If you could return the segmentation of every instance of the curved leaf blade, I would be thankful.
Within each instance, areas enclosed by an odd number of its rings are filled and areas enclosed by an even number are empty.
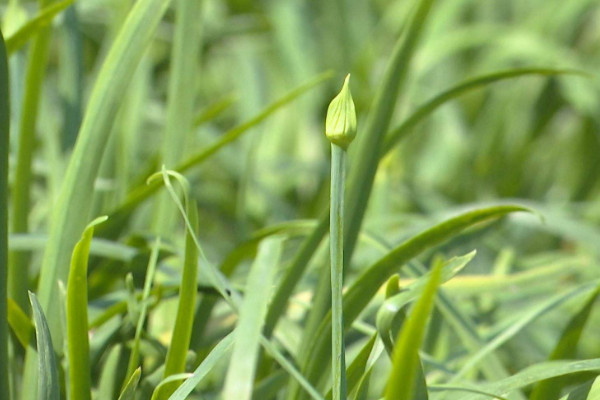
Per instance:
[[[89,352],[88,320],[87,275],[89,251],[94,230],[94,226],[105,221],[108,217],[99,217],[90,223],[84,231],[80,240],[74,247],[67,285],[67,338],[69,365],[69,385],[71,397],[79,399],[91,399],[91,382]]]
[[[57,365],[52,340],[47,322],[42,309],[34,293],[29,292],[29,297],[33,312],[33,316],[35,323],[37,348],[38,352],[38,400],[60,400],[60,386]]]
[[[6,45],[7,53],[10,55],[19,50],[26,44],[28,40],[32,38],[43,28],[49,25],[55,16],[64,10],[72,4],[75,0],[64,0],[59,2],[51,4],[40,11],[38,15],[37,15],[26,23],[9,37],[6,40]]]
[[[430,278],[422,294],[411,313],[407,318],[406,322],[399,334],[393,354],[392,359],[392,369],[388,379],[385,395],[385,400],[411,400],[413,397],[413,391],[415,387],[415,379],[420,368],[420,359],[418,353],[424,337],[427,322],[433,309],[434,301],[437,289],[441,282],[441,278],[443,263],[439,262],[433,270]]]

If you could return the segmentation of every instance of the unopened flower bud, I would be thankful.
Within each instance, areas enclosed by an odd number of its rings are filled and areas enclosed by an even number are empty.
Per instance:
[[[355,108],[349,86],[349,82],[350,74],[348,74],[345,79],[343,86],[340,92],[331,102],[327,111],[325,132],[329,141],[345,149],[348,147],[356,135],[357,123]]]

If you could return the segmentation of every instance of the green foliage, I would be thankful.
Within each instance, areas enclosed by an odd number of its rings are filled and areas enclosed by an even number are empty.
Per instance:
[[[41,1],[10,0],[0,8],[2,31],[8,40],[0,42],[0,400],[61,399],[115,399],[378,400],[382,398],[421,400],[599,400],[598,346],[593,327],[598,326],[600,153],[599,2],[584,0],[392,1],[202,0]],[[335,102],[328,122],[327,107],[350,72],[342,94],[352,92],[353,106]],[[324,133],[357,135],[351,146],[343,139],[330,155]],[[98,214],[110,216],[103,224],[85,229]],[[335,111],[356,111],[348,119]]]
[[[0,30],[0,399],[9,399],[8,368],[9,363],[8,354],[8,306],[7,302],[8,292],[7,282],[8,278],[8,209],[9,203],[8,198],[9,156],[10,110],[8,63],[6,49],[3,35]]]
[[[53,347],[52,340],[47,322],[42,309],[35,295],[30,292],[29,295],[33,313],[33,318],[35,322],[36,332],[36,340],[38,355],[38,399],[43,400],[56,400],[60,399],[60,385],[55,354]]]

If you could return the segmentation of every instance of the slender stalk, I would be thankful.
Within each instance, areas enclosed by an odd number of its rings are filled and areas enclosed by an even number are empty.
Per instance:
[[[332,389],[333,400],[346,400],[345,351],[342,297],[343,281],[343,226],[346,150],[332,142],[331,147],[332,160],[331,165],[331,187],[330,198],[331,202],[330,221],[330,246],[331,268],[332,310],[332,376],[333,380]]]
[[[343,287],[344,245],[343,241],[344,231],[343,227],[344,213],[344,193],[346,162],[346,151],[356,134],[356,117],[354,105],[349,88],[349,74],[345,80],[341,91],[332,101],[329,106],[326,119],[325,133],[331,144],[332,157],[331,162],[330,220],[330,248],[331,270],[332,322],[332,400],[346,400],[345,355],[343,309]]]
[[[8,229],[7,225],[8,215],[8,174],[9,130],[10,126],[9,97],[8,69],[6,51],[2,32],[0,32],[0,400],[8,400],[10,395],[9,388],[8,332],[7,311],[8,242]]]

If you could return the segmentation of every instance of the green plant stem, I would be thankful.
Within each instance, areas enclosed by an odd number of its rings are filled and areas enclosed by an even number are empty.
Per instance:
[[[10,395],[9,386],[8,332],[7,311],[7,287],[8,265],[8,196],[9,138],[10,121],[9,96],[8,65],[5,45],[2,33],[0,30],[0,400],[8,400]]]
[[[13,209],[11,227],[12,233],[27,233],[29,229],[28,219],[30,208],[30,191],[32,176],[32,160],[35,147],[35,135],[39,106],[49,49],[51,28],[47,27],[40,30],[38,35],[33,43],[27,64],[25,89],[21,116],[15,173],[15,184],[12,191],[12,205]],[[25,253],[11,252],[11,270],[9,276],[10,295],[22,309],[28,310],[28,300],[27,291],[29,254]],[[41,7],[46,2],[39,2]]]
[[[332,307],[332,388],[333,400],[346,400],[345,356],[342,295],[343,283],[343,229],[344,207],[344,193],[346,150],[332,143],[331,180],[331,187],[330,198],[331,202],[330,215],[330,240]]]

